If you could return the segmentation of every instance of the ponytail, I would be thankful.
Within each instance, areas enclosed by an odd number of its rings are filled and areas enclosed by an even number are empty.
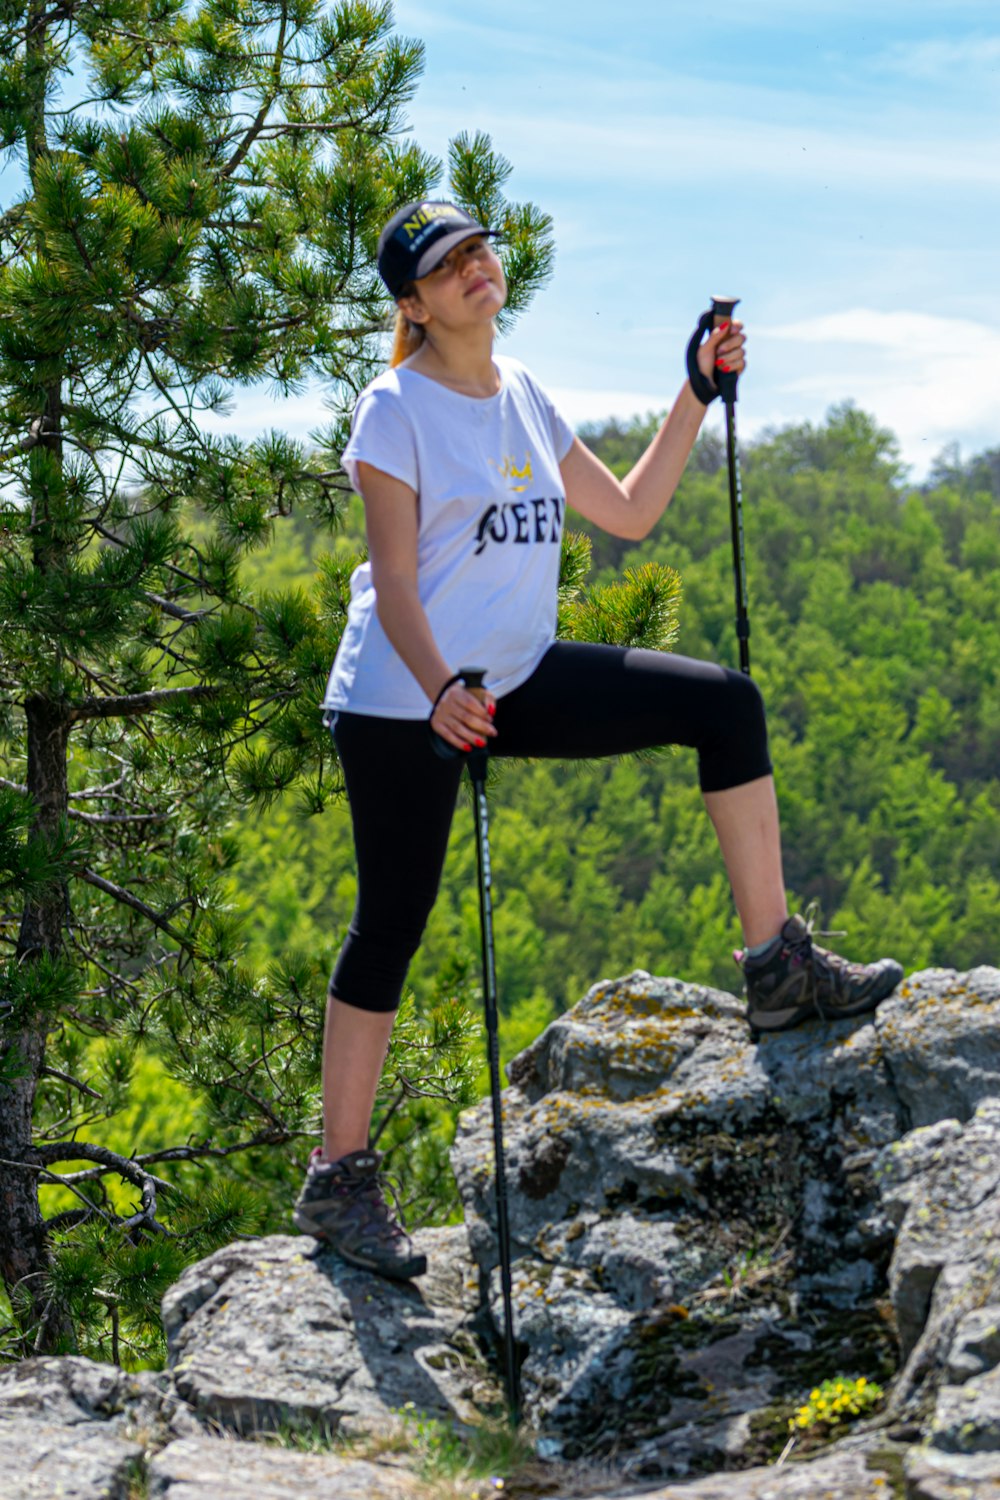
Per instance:
[[[422,325],[411,322],[401,309],[397,309],[393,335],[393,344],[389,361],[390,367],[395,367],[416,352],[424,342],[426,335]],[[417,290],[410,282],[399,293],[400,297],[415,295]]]

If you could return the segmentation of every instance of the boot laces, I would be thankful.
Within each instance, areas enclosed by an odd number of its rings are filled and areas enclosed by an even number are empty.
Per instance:
[[[820,910],[820,905],[818,899],[814,899],[808,903],[802,916],[810,940],[815,936],[830,938],[838,938],[845,937],[849,934],[846,929],[841,930],[823,929],[817,926]]]
[[[847,930],[820,929],[817,925],[819,917],[819,901],[813,900],[807,906],[803,916],[806,932],[803,942],[808,941],[813,959],[812,968],[812,1000],[820,1017],[825,1020],[835,1020],[837,1016],[836,1007],[827,1010],[824,1004],[820,974],[824,971],[829,976],[831,989],[835,995],[849,976],[864,968],[812,942],[814,936],[839,938],[847,936]]]

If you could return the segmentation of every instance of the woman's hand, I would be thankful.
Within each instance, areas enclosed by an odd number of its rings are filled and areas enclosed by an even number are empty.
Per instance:
[[[497,701],[488,690],[482,689],[482,698],[473,693],[460,682],[455,682],[444,693],[435,708],[430,720],[431,727],[440,737],[459,750],[468,751],[475,745],[484,747],[488,738],[496,737],[497,732],[492,721]]]
[[[717,385],[715,371],[717,367],[727,373],[741,374],[746,367],[745,354],[745,336],[742,322],[734,320],[715,329],[697,350],[697,361],[700,371],[713,385]]]

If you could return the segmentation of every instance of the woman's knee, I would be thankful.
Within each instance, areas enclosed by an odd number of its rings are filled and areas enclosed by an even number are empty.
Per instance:
[[[725,678],[722,711],[716,721],[714,732],[707,735],[699,750],[700,784],[703,792],[721,791],[770,774],[772,769],[768,748],[765,704],[759,686],[746,674],[724,667]]]
[[[360,1009],[376,1012],[388,1012],[398,1007],[409,964],[418,948],[422,931],[401,933],[397,930],[391,934],[369,933],[352,927],[342,948],[330,980],[330,991],[346,1003]]]
[[[729,668],[725,668],[733,715],[742,723],[766,731],[766,711],[762,693],[757,683],[748,674]]]

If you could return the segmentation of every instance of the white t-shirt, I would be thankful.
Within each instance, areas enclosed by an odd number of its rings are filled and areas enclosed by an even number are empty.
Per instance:
[[[558,465],[571,448],[574,433],[523,365],[507,356],[495,356],[502,389],[486,400],[463,395],[402,365],[378,376],[359,396],[341,463],[357,489],[357,464],[364,461],[414,488],[418,506],[417,589],[439,650],[453,670],[475,665],[486,669],[486,685],[499,697],[526,681],[555,637],[558,576],[565,496]],[[324,708],[402,719],[426,718],[430,705],[425,693],[390,643],[378,619],[370,565],[365,562],[353,573],[348,620],[327,685]]]

